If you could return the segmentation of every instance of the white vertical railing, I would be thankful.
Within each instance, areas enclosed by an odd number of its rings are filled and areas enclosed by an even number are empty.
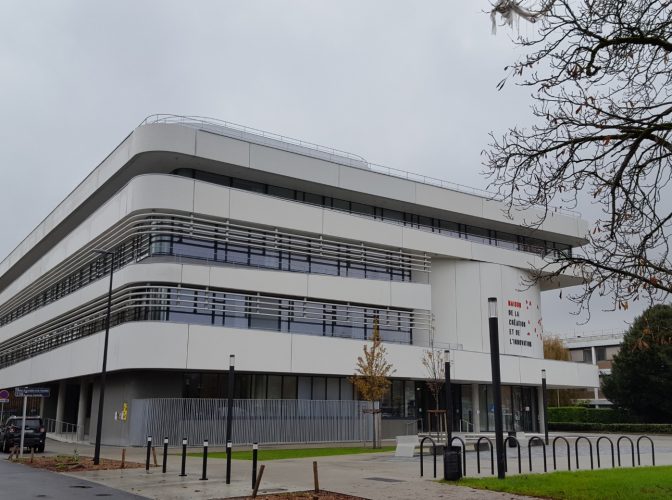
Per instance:
[[[233,444],[266,443],[296,443],[365,441],[371,437],[370,418],[362,411],[369,403],[361,401],[268,400],[249,399],[234,401],[233,418]],[[211,445],[225,445],[227,399],[211,399],[187,398],[183,399],[159,398],[133,400],[130,413],[130,445],[144,445],[147,435],[167,437],[171,446],[180,444],[182,439],[186,437],[189,443],[200,443],[207,438]]]

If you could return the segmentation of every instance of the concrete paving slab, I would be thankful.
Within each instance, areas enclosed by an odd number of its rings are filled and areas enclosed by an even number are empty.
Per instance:
[[[373,499],[439,498],[444,499],[501,499],[524,498],[515,495],[477,490],[441,484],[433,480],[431,452],[424,457],[425,478],[419,477],[420,457],[395,457],[393,452],[369,454],[281,460],[262,462],[266,465],[261,488],[267,492],[299,491],[313,489],[312,462],[318,461],[320,485],[322,489]],[[232,481],[230,485],[225,484],[225,460],[210,458],[208,462],[208,481],[200,481],[202,460],[196,457],[187,457],[186,464],[187,477],[179,477],[181,457],[179,449],[170,449],[166,474],[161,474],[161,468],[141,469],[128,469],[121,471],[94,471],[73,473],[74,476],[146,497],[165,500],[227,498],[251,494],[251,460],[234,460],[232,466]],[[655,436],[656,465],[672,464],[672,436]],[[543,447],[532,447],[532,464],[534,472],[543,472]],[[579,459],[581,470],[590,469],[589,448],[583,439],[579,446]],[[507,448],[508,475],[518,474],[517,449]],[[558,470],[567,470],[567,455],[564,443],[558,442],[556,457]],[[144,463],[147,452],[142,448],[128,448],[126,460]],[[47,448],[50,453],[72,453],[75,445],[49,442]],[[476,451],[467,450],[467,476],[477,476]],[[483,451],[481,455],[481,476],[491,476],[489,451]],[[608,443],[604,440],[600,449],[602,466],[612,466]],[[622,464],[629,467],[631,463],[629,443],[621,442]],[[121,449],[113,447],[103,447],[102,457],[120,459]],[[641,452],[642,465],[651,464],[650,447],[642,441]],[[521,451],[521,467],[523,474],[529,471],[528,450],[524,447]],[[575,443],[576,435],[570,441],[571,469],[576,470]],[[78,452],[86,457],[92,455],[93,446],[76,445]],[[552,450],[549,446],[546,452],[548,471],[553,470]],[[437,457],[438,478],[442,478],[442,457]],[[157,450],[159,466],[162,460],[162,450]],[[597,459],[593,448],[594,465],[597,469]],[[200,452],[200,448],[192,448],[189,452]],[[593,443],[599,435],[590,435]],[[212,447],[211,451],[224,451]]]
[[[144,498],[126,491],[118,490],[97,482],[88,481],[81,477],[69,476],[35,468],[5,460],[0,460],[0,475],[2,482],[0,497],[4,499],[18,500],[39,498],[44,499],[74,500],[83,499],[90,500],[94,498],[107,498],[115,500],[136,500]]]

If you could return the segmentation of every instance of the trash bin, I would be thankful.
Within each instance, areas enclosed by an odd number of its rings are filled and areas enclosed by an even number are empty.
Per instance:
[[[508,447],[512,448],[516,448],[517,446],[516,435],[516,431],[508,431],[508,437],[512,437],[515,439],[508,440]]]
[[[462,475],[461,447],[457,446],[444,447],[444,480],[455,481],[461,479]]]

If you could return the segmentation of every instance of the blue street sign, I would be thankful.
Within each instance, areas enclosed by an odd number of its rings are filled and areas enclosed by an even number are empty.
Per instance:
[[[15,396],[18,397],[50,397],[50,388],[28,387],[24,387],[22,388],[15,388]]]

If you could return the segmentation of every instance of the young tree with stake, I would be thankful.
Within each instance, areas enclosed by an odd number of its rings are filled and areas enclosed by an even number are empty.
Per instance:
[[[391,384],[389,378],[395,371],[386,359],[386,350],[381,341],[379,330],[379,320],[376,315],[373,322],[373,333],[370,347],[364,344],[363,351],[363,356],[358,356],[354,375],[349,379],[364,400],[371,402],[371,411],[373,427],[373,448],[381,447],[376,432],[376,414],[380,411],[375,409],[375,402],[379,402],[387,392]]]

